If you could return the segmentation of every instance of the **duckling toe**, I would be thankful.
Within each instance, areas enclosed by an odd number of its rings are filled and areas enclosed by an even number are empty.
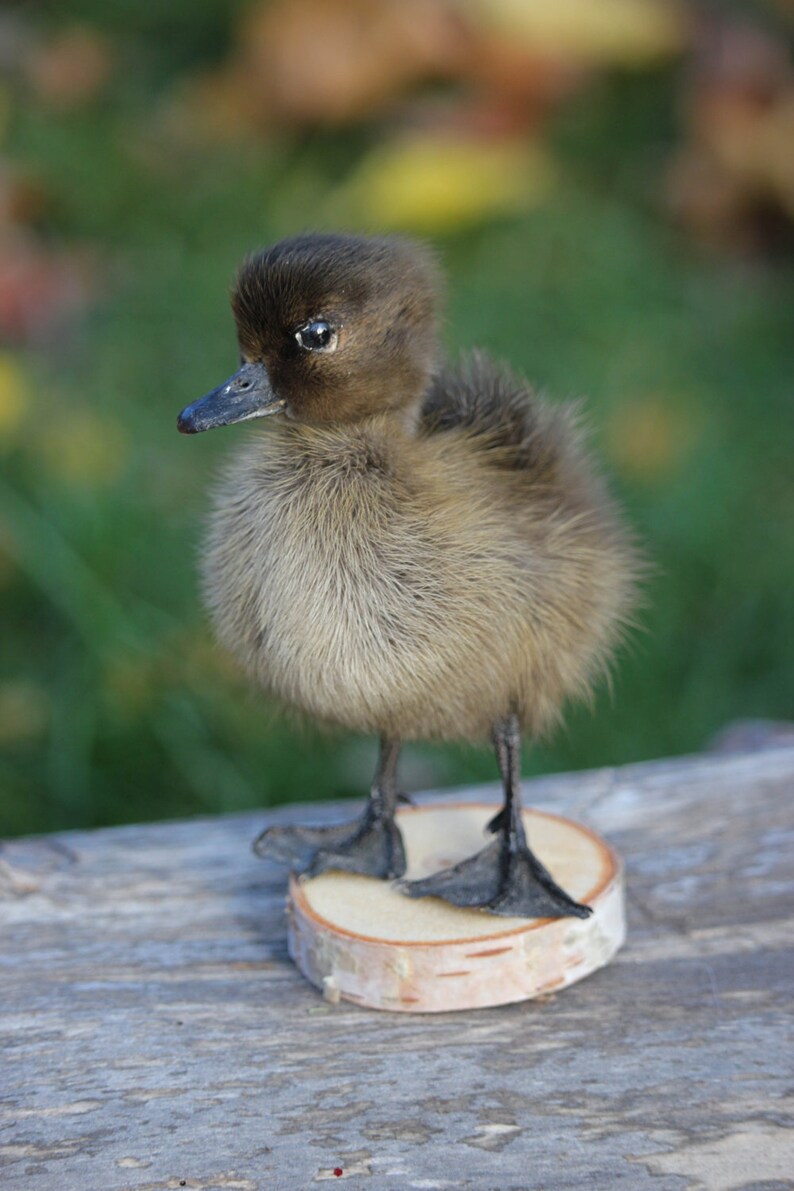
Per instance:
[[[488,903],[487,907],[492,913],[502,916],[550,918],[574,916],[583,919],[589,918],[593,911],[591,907],[578,903],[557,884],[545,868],[527,847],[519,847],[511,852],[501,880],[498,895]]]
[[[360,820],[328,827],[296,826],[279,826],[266,829],[254,842],[253,849],[259,856],[287,864],[295,874],[313,877],[331,868],[384,879],[392,879],[402,876],[406,868],[405,854],[401,833],[391,817],[374,814],[368,808]]]
[[[384,879],[400,878],[406,871],[405,849],[400,831],[392,818],[366,813],[358,824],[349,825],[348,838],[337,841],[331,841],[316,850],[309,865],[304,869],[304,876],[313,877],[325,871],[334,869]]]
[[[401,890],[411,897],[435,896],[461,907],[485,909],[498,916],[538,918],[573,916],[586,919],[592,912],[591,908],[578,903],[560,888],[527,847],[506,849],[503,840],[494,840],[478,853],[454,866],[421,880],[401,883]]]
[[[462,861],[429,877],[417,880],[401,882],[400,889],[409,896],[417,898],[429,896],[439,897],[453,904],[464,907],[485,907],[500,894],[500,845],[498,841],[493,841],[477,854]]]
[[[301,826],[276,826],[265,829],[257,838],[252,845],[254,852],[261,857],[290,865],[295,872],[303,872],[308,868],[319,849],[333,849],[336,845],[348,839],[355,828],[355,824],[345,823],[323,827]]]

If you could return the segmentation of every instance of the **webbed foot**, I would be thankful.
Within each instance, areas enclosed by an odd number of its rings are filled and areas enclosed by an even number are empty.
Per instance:
[[[406,868],[405,853],[401,834],[392,815],[384,814],[370,802],[359,821],[327,827],[295,826],[277,826],[266,829],[254,842],[254,851],[260,856],[289,864],[294,873],[311,877],[331,869],[335,869],[385,879],[401,878]]]
[[[578,903],[561,888],[525,844],[518,844],[504,837],[493,841],[478,853],[449,868],[424,879],[401,883],[402,891],[413,897],[436,896],[457,906],[484,908],[497,915],[511,917],[590,917],[591,908]]]

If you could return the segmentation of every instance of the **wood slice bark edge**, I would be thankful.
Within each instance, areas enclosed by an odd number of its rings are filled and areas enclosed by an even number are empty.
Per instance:
[[[343,999],[372,1008],[402,1012],[429,1013],[494,1006],[533,998],[564,988],[610,962],[625,939],[623,867],[605,840],[578,822],[536,811],[525,811],[525,824],[533,847],[558,881],[594,909],[590,919],[507,919],[476,910],[462,910],[433,899],[410,900],[387,883],[332,871],[310,881],[290,880],[288,907],[288,948],[299,970],[333,1002]],[[408,855],[410,877],[420,876],[460,859],[482,845],[482,829],[495,808],[481,804],[450,804],[402,809],[399,815]]]

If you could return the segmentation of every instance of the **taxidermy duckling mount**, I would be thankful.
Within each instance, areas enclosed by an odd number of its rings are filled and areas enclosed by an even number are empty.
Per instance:
[[[221,641],[271,695],[321,721],[380,737],[380,758],[368,802],[358,821],[330,827],[293,826],[268,828],[254,844],[258,853],[291,866],[291,953],[306,974],[330,993],[389,1008],[442,1009],[519,999],[586,973],[603,964],[623,941],[620,869],[606,845],[575,824],[521,811],[520,737],[537,738],[554,727],[568,698],[586,697],[606,668],[632,604],[636,566],[633,548],[584,444],[574,408],[548,402],[479,353],[459,369],[439,363],[437,268],[426,248],[405,239],[316,234],[286,239],[243,263],[232,296],[242,364],[232,378],[180,412],[177,428],[187,435],[238,422],[269,418],[267,432],[254,435],[237,452],[217,498],[202,562],[205,596]],[[504,789],[504,805],[495,818],[476,806],[398,810],[397,758],[404,740],[462,740],[493,743]],[[451,946],[471,957],[475,941],[481,957],[502,957],[466,982],[443,980]],[[545,860],[570,887],[567,892],[527,843],[527,827],[533,840],[547,840]],[[352,963],[359,978],[344,983]],[[483,828],[493,839],[478,848]]]

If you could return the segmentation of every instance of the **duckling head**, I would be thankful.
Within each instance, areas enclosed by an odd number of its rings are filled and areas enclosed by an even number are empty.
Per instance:
[[[436,358],[438,275],[431,254],[420,245],[404,239],[308,234],[286,239],[246,260],[239,271],[231,299],[242,362],[234,376],[180,413],[177,425],[180,432],[192,434],[220,426],[276,414],[307,424],[350,423],[381,412],[408,409],[416,404],[426,388]]]

